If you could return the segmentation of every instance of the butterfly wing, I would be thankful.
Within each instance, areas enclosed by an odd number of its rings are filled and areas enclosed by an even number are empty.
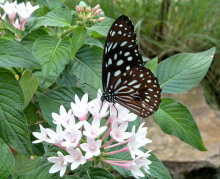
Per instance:
[[[128,70],[113,80],[110,86],[110,91],[114,91],[115,97],[115,101],[123,106],[127,108],[132,112],[144,118],[149,116],[153,114],[159,107],[159,105],[161,101],[161,94],[160,96],[161,90],[157,79],[154,75],[150,70],[144,67],[134,67],[129,70]]]
[[[136,35],[134,31],[134,27],[131,21],[126,16],[122,15],[113,23],[108,33],[104,49],[103,58],[102,74],[102,78],[103,90],[106,91],[109,87],[109,85],[112,81],[115,78],[119,75],[123,73],[133,67],[139,66],[143,66],[143,60],[138,50],[138,47],[136,43]]]

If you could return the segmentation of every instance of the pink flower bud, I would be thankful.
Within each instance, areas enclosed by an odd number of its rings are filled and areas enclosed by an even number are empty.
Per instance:
[[[81,11],[80,6],[77,5],[75,8],[77,13],[80,13]]]
[[[98,19],[92,19],[92,21],[96,23],[97,21],[98,23]]]
[[[101,17],[96,21],[101,22],[105,20],[105,17]]]
[[[81,15],[77,16],[81,19],[83,19],[83,16]]]
[[[81,12],[84,12],[84,6],[81,6]]]
[[[89,13],[91,11],[91,7],[87,7],[86,9],[86,13]]]
[[[93,8],[93,12],[96,12],[100,7],[100,5],[98,4]]]
[[[100,14],[102,11],[102,9],[98,9],[94,14],[96,16],[100,15]]]
[[[90,16],[87,16],[86,20],[90,20],[92,18],[91,14]]]

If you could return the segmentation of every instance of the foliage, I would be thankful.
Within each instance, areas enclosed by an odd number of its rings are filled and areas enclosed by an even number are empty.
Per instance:
[[[0,156],[5,156],[0,158],[0,174],[1,178],[5,178],[10,175],[13,178],[27,178],[31,176],[38,178],[58,178],[57,174],[53,175],[48,173],[50,166],[46,158],[51,152],[49,147],[38,145],[34,147],[31,143],[33,137],[29,134],[38,128],[39,123],[53,127],[51,112],[58,112],[60,104],[68,108],[76,93],[79,96],[86,92],[92,97],[97,93],[93,88],[97,89],[101,88],[101,71],[103,44],[106,35],[111,25],[113,20],[107,17],[103,22],[97,23],[92,23],[87,26],[77,23],[78,19],[76,12],[70,8],[74,5],[68,6],[68,1],[64,3],[58,0],[54,1],[50,0],[45,1],[39,0],[37,2],[42,6],[34,14],[27,24],[25,32],[18,32],[11,29],[10,22],[4,22],[0,21],[0,26],[3,30],[0,34],[0,127]],[[199,84],[205,75],[212,61],[215,51],[213,48],[200,53],[182,53],[168,58],[158,64],[158,59],[156,58],[146,64],[158,77],[163,93],[174,93],[185,92],[190,89]],[[145,8],[140,12],[134,8],[136,1],[132,0],[126,8],[125,14],[136,13],[135,18],[141,18],[144,12],[143,20],[136,24],[145,24],[147,28],[142,27],[141,32],[147,34],[146,39],[151,44],[158,47],[162,51],[157,55],[161,57],[165,50],[192,51],[186,44],[195,44],[199,42],[192,41],[191,37],[198,37],[200,33],[196,34],[192,34],[184,39],[184,34],[188,28],[197,28],[202,24],[195,24],[191,26],[182,27],[185,24],[191,24],[189,20],[183,23],[175,18],[176,8],[182,7],[181,2],[177,1],[176,4],[171,4],[172,12],[166,25],[171,33],[161,44],[157,43],[151,38],[153,31],[152,25],[159,23],[153,11],[158,11],[157,1],[147,0],[148,7],[143,0],[138,3],[138,7]],[[202,151],[206,150],[201,138],[198,128],[189,110],[180,103],[173,99],[163,98],[160,108],[154,115],[154,120],[161,128],[166,133],[177,137],[184,142]],[[108,171],[102,168],[92,168],[89,166],[84,166],[77,172],[84,178],[116,178]],[[151,174],[146,174],[146,178],[161,178],[165,175],[170,178],[169,174],[162,163],[153,155],[151,157]],[[102,8],[111,9],[105,14],[110,14],[110,10],[118,12],[119,7],[110,8],[112,1],[106,1]],[[115,168],[119,173],[125,177],[131,175],[119,168]],[[18,162],[31,164],[25,166],[21,171],[19,168]],[[194,4],[192,8],[196,11],[192,14],[203,13]],[[36,157],[42,149],[44,153],[43,159]],[[183,31],[179,32],[176,27],[175,25],[181,26]],[[116,156],[125,160],[130,156]],[[10,150],[15,150],[17,154],[13,156]],[[207,36],[207,40],[212,44],[211,37]],[[176,45],[170,44],[171,40],[175,40]],[[152,54],[158,53],[149,48]],[[211,23],[208,18],[210,14],[205,21]],[[71,171],[68,175],[72,177]],[[181,46],[185,50],[180,50]],[[77,174],[73,178],[78,178]],[[206,26],[209,28],[210,24]],[[172,22],[171,26],[168,25]]]

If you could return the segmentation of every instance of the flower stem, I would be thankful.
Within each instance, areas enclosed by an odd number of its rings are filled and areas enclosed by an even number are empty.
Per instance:
[[[122,149],[110,152],[104,153],[107,155],[112,155],[122,152],[128,152],[129,150],[127,146],[123,148]]]
[[[129,138],[128,140],[118,143],[108,146],[105,147],[105,149],[107,149],[115,147],[129,142]]]

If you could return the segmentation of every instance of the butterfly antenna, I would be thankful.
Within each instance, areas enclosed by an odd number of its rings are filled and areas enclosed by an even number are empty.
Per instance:
[[[83,83],[82,85],[86,84],[87,85],[89,86],[102,96],[102,95],[99,91],[89,84],[87,83]]]

